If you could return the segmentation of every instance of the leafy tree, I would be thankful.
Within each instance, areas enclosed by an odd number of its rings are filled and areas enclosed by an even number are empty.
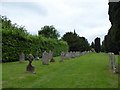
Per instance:
[[[19,60],[19,54],[20,52],[24,52],[26,58],[28,54],[31,53],[32,53],[34,56],[36,51],[39,51],[39,57],[41,57],[43,52],[44,52],[45,49],[47,52],[51,50],[52,51],[54,52],[54,56],[56,56],[60,55],[60,54],[63,50],[64,52],[68,51],[68,46],[67,42],[53,39],[49,38],[46,38],[40,35],[39,36],[35,35],[31,35],[28,33],[27,32],[24,27],[20,26],[16,24],[12,24],[10,20],[7,18],[3,16],[0,16],[0,26],[2,26],[2,28],[0,28],[0,32],[2,32],[2,54],[3,52],[2,57],[2,62],[6,62],[15,61]]]
[[[111,23],[111,27],[108,32],[108,33],[104,38],[103,44],[104,48],[104,50],[107,52],[112,52],[116,54],[119,54],[120,50],[120,2],[115,3],[113,2],[109,2],[109,10],[108,15],[109,13],[109,19]]]
[[[58,39],[60,36],[59,32],[54,28],[56,27],[51,26],[47,26],[47,25],[43,27],[42,26],[41,30],[38,31],[38,34],[43,36],[47,38]]]
[[[91,44],[91,48],[94,48],[95,46],[93,41]]]
[[[89,50],[90,49],[89,45],[87,41],[88,40],[83,37],[79,37],[79,34],[78,36],[74,30],[74,34],[73,32],[67,32],[67,33],[63,35],[62,39],[68,43],[69,47],[69,51],[82,51]]]
[[[95,50],[98,54],[101,50],[100,39],[100,38],[97,37],[94,41],[95,41]]]

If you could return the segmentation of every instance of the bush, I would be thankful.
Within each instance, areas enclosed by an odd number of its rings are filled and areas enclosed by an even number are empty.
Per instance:
[[[54,52],[54,56],[56,56],[60,55],[61,51],[68,51],[68,47],[67,42],[62,41],[58,40],[50,39],[51,38],[46,38],[42,36],[39,35],[39,36],[32,35],[28,34],[24,28],[23,27],[19,27],[19,28],[11,24],[10,20],[8,24],[7,19],[2,18],[2,24],[3,22],[2,27],[2,62],[5,62],[18,61],[19,57],[19,53],[22,52],[26,55],[24,56],[27,57],[27,55],[31,53],[32,54],[35,56],[35,52],[38,51],[39,53],[39,57],[41,57],[43,52],[46,50],[48,53],[50,50]],[[7,26],[6,25],[9,25],[9,27]]]

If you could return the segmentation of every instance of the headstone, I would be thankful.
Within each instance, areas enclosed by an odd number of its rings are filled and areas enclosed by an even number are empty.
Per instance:
[[[49,61],[48,62],[49,56],[49,55],[45,50],[42,55],[42,64],[47,65],[48,65]]]
[[[27,66],[26,71],[31,73],[35,74],[35,68],[32,64],[32,62],[34,58],[32,54],[29,54],[28,58],[29,62],[29,64]]]
[[[19,62],[22,63],[25,61],[25,56],[23,52],[22,51],[19,55]]]
[[[35,56],[35,60],[39,60],[40,59],[38,55],[39,54],[38,51],[36,51]]]
[[[49,59],[51,60],[53,57],[53,52],[49,51]]]
[[[58,62],[63,62],[65,58],[65,53],[63,52],[61,52],[60,61]]]
[[[75,57],[78,57],[78,52],[75,52]]]
[[[73,52],[73,56],[71,57],[75,58],[75,52]]]
[[[70,58],[72,58],[72,51],[70,51]]]
[[[110,67],[113,71],[115,73],[116,72],[116,68],[115,59],[114,53],[109,53],[110,61]]]
[[[65,55],[66,60],[67,59],[70,59],[70,53],[68,51]]]

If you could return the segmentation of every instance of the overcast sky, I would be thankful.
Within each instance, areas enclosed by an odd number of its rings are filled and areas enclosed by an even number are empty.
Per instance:
[[[104,37],[107,33],[111,25],[109,21],[108,10],[108,0],[38,0],[40,1],[34,0],[4,0],[4,1],[2,0],[2,2],[0,6],[0,13],[1,15],[5,15],[13,22],[11,23],[16,23],[19,25],[25,26],[26,30],[31,34],[36,35],[41,28],[42,27],[46,25],[53,25],[59,32],[61,36],[67,32],[74,31],[74,29],[79,36],[83,36],[87,38],[90,44],[96,37],[100,37],[102,42]]]

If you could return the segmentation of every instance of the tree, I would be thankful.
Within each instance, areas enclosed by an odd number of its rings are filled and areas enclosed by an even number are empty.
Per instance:
[[[47,26],[47,25],[43,27],[42,26],[41,30],[38,31],[38,35],[41,35],[47,38],[58,39],[60,36],[59,32],[54,28],[56,27],[51,26]]]
[[[73,34],[73,32],[67,32],[67,33],[63,35],[62,39],[68,43],[69,47],[69,51],[86,51],[90,49],[89,45],[87,41],[88,40],[83,37],[78,37],[80,36],[76,34],[75,29]]]
[[[116,54],[119,54],[120,50],[120,2],[117,3],[109,2],[109,10],[108,15],[109,13],[109,19],[111,23],[111,28],[109,29],[108,33],[104,38],[103,45],[106,52],[112,52]]]
[[[98,54],[101,50],[100,39],[100,38],[97,37],[94,41],[95,43],[95,50]]]
[[[91,48],[94,48],[95,44],[94,46],[94,42],[91,43]]]

